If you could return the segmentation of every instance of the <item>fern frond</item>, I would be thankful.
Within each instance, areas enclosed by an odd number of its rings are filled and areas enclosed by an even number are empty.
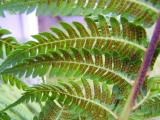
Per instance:
[[[160,77],[158,74],[156,77],[156,75],[152,77],[147,79],[146,82],[147,86],[146,86],[148,90],[150,90],[154,92],[157,91],[155,92],[159,92],[160,88]]]
[[[4,112],[0,112],[0,120],[11,120],[10,116],[6,113]]]
[[[59,51],[55,52],[53,52],[47,55],[43,55],[29,59],[26,59],[23,64],[19,64],[10,68],[9,68],[2,72],[2,74],[14,75],[18,75],[18,77],[22,77],[23,76],[27,77],[30,76],[34,77],[38,76],[42,77],[43,76],[47,73],[50,77],[56,76],[61,77],[63,76],[69,78],[80,78],[78,77],[89,78],[95,80],[104,81],[110,84],[115,83],[113,84],[118,84],[119,86],[132,85],[132,79],[139,69],[139,68],[141,61],[135,56],[131,58],[119,55],[117,52],[108,53],[108,52],[103,53],[97,50],[89,51],[85,49],[81,49],[83,50],[81,51],[74,48],[69,52],[70,51],[60,49]]]
[[[3,59],[7,57],[5,56],[7,56],[14,50],[15,50],[18,45],[17,40],[16,42],[15,38],[11,37],[6,37],[4,36],[10,34],[10,32],[8,30],[0,28],[0,58]]]
[[[66,15],[89,15],[91,14],[96,15],[101,13],[106,14],[112,13],[113,16],[115,14],[118,15],[122,14],[124,16],[129,17],[127,16],[134,18],[134,21],[145,24],[147,26],[154,24],[154,23],[158,17],[158,10],[153,7],[148,5],[141,1],[133,0],[119,0],[121,1],[113,0],[76,0],[78,1],[72,0],[64,0],[52,1],[48,2],[47,0],[30,0],[28,1],[24,0],[18,1],[20,0],[14,0],[10,1],[0,2],[1,7],[0,11],[0,15],[4,15],[4,10],[9,11],[15,13],[21,13],[25,12],[29,13],[33,11],[36,7],[37,9],[37,14],[43,14]]]
[[[65,105],[65,107],[79,107],[76,109],[80,108],[91,114],[95,118],[99,118],[106,119],[108,115],[109,114],[110,114],[114,117],[117,118],[116,114],[113,112],[111,110],[109,106],[112,99],[112,98],[109,94],[109,89],[103,85],[99,84],[99,82],[93,82],[92,81],[93,85],[86,80],[82,79],[82,84],[79,88],[81,89],[77,90],[77,87],[72,86],[74,85],[72,84],[62,83],[59,85],[49,85],[45,84],[37,85],[28,89],[19,100],[18,100],[14,103],[10,105],[5,109],[4,110],[8,109],[14,106],[24,102],[35,101],[45,101],[49,99],[53,100],[51,101],[56,100],[61,106]],[[80,90],[82,93],[82,95],[80,96],[78,91]],[[78,86],[79,86],[80,83],[76,84]],[[93,94],[92,92],[93,89]]]
[[[131,114],[131,118],[134,117],[138,117],[142,119],[155,118],[160,116],[160,108],[159,110],[160,104],[160,94],[158,93],[151,93],[148,97],[143,103],[136,111]]]
[[[130,23],[125,19],[121,19],[121,25],[116,19],[112,18],[111,17],[110,22],[108,22],[103,16],[99,16],[99,21],[98,23],[94,22],[91,18],[87,18],[85,19],[88,25],[88,26],[87,30],[81,23],[75,22],[73,23],[74,27],[68,24],[63,22],[61,23],[62,27],[66,30],[66,33],[61,30],[57,28],[51,28],[51,29],[54,33],[54,35],[49,33],[42,33],[39,35],[32,36],[37,40],[37,42],[33,41],[30,41],[16,49],[7,59],[0,67],[0,71],[3,71],[6,67],[17,64],[23,63],[24,60],[27,59],[38,56],[42,54],[47,54],[50,52],[55,51],[60,48],[69,50],[68,49],[73,47],[76,48],[80,49],[84,48],[88,49],[92,49],[96,48],[105,52],[106,51],[110,52],[114,51],[118,51],[119,53],[123,55],[127,55],[131,57],[135,56],[139,56],[139,59],[143,58],[144,54],[146,50],[145,46],[147,43],[146,33],[144,29],[144,28],[135,25]],[[113,27],[110,30],[109,25],[109,24]],[[105,23],[104,27],[102,24]]]
[[[27,85],[22,81],[18,78],[14,76],[10,75],[0,75],[0,80],[2,80],[6,85],[8,83],[13,86],[16,85],[17,88],[20,89],[26,89],[27,87]]]
[[[136,104],[134,108],[133,109],[133,113],[131,114],[131,118],[135,118],[133,120],[137,118],[145,119],[152,118],[160,117],[160,109],[159,111],[160,103],[160,96],[159,92],[160,88],[160,77],[158,76],[154,76],[154,77],[146,79],[147,94],[142,98],[139,100],[138,101],[137,106]]]
[[[83,117],[82,112],[80,112],[78,113],[72,110],[70,110],[62,106],[56,104],[56,102],[52,100],[48,100],[37,118],[37,116],[34,117],[34,120],[58,120],[56,119],[65,120],[72,120],[70,119],[79,120],[83,120],[81,119],[85,120],[90,118],[85,116],[84,115]]]
[[[39,112],[40,107],[37,104],[33,103],[31,104],[25,104],[17,106],[14,108],[12,108],[6,111],[6,113],[10,116],[11,120],[31,120],[36,113],[37,115],[40,111]],[[7,117],[3,119],[2,119],[3,117],[1,115],[2,112],[1,111],[3,109],[9,104],[13,103],[16,100],[21,96],[22,90],[20,90],[15,87],[6,85],[1,83],[0,86],[0,116],[0,120],[7,120]]]

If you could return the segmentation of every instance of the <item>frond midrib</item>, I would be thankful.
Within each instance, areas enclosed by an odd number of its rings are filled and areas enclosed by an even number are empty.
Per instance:
[[[46,43],[42,43],[34,46],[26,50],[28,50],[38,47],[36,46],[41,46],[45,45],[50,44],[61,42],[69,41],[82,40],[91,40],[92,39],[93,40],[94,39],[107,40],[105,41],[110,40],[121,42],[125,44],[125,43],[131,45],[132,45],[144,51],[145,53],[146,49],[145,47],[134,42],[131,42],[126,39],[113,37],[100,37],[96,36],[98,37],[88,37],[74,38],[70,39],[72,38],[68,39],[60,40],[60,39],[56,41]]]
[[[29,45],[27,50],[27,48],[25,49],[22,48],[21,50],[21,45],[19,49],[18,47],[17,50],[19,50],[20,48],[21,51],[20,50],[18,54],[13,54],[15,55],[11,57],[13,57],[12,59],[8,59],[8,62],[11,62],[13,59],[18,57],[24,53],[26,53],[26,52],[36,48],[38,48],[42,46],[47,46],[45,45],[54,44],[54,42],[56,47],[56,43],[59,43],[69,41],[75,41],[76,43],[76,40],[82,40],[86,41],[87,40],[92,40],[90,39],[95,40],[106,40],[106,42],[109,40],[117,41],[123,43],[124,45],[128,44],[135,47],[139,49],[144,53],[146,50],[146,48],[144,46],[140,45],[137,43],[130,41],[126,39],[121,38],[107,37],[100,37],[96,36],[98,37],[86,37],[67,39],[61,40],[59,39],[51,42],[49,41],[42,43],[37,42],[36,45],[30,47]],[[0,72],[2,72],[4,69],[5,63],[3,67],[3,64],[2,64]],[[74,44],[73,46],[68,47],[64,47],[66,48],[64,49],[74,47]],[[55,49],[51,50],[48,51],[55,51]],[[84,48],[83,46],[82,48]],[[103,45],[102,46],[103,48]]]
[[[146,98],[146,102],[145,100],[144,104],[153,105],[158,103],[152,101],[154,100],[152,99],[157,98],[158,95],[160,97],[160,93],[157,94],[150,97],[149,96],[147,100]],[[159,100],[160,103],[160,98]],[[150,102],[151,101],[153,102]]]
[[[77,62],[73,61],[75,62],[64,60],[65,61],[60,60],[62,61],[55,61],[52,60],[48,61],[44,61],[36,62],[31,64],[33,67],[33,65],[37,65],[40,64],[40,65],[44,63],[46,64],[50,64],[51,65],[53,63],[66,63],[71,64],[69,63],[73,64],[84,65],[92,67],[99,69],[101,69],[106,70],[106,74],[108,72],[110,72],[115,75],[118,76],[124,80],[130,85],[132,86],[133,85],[133,81],[121,74],[120,72],[116,71],[103,67],[97,65],[97,67],[95,64],[91,64],[82,62],[79,62],[75,61]],[[30,65],[28,64],[24,64],[25,68],[30,67]],[[5,71],[4,72],[5,74]]]
[[[29,51],[35,48],[38,48],[39,46],[43,46],[56,43],[60,42],[71,41],[80,40],[84,40],[84,41],[93,39],[96,40],[94,39],[98,40],[96,39],[100,40],[98,39],[104,40],[104,38],[107,42],[107,40],[111,40],[121,42],[125,44],[133,45],[134,46],[140,49],[145,52],[146,50],[146,48],[136,43],[128,41],[127,39],[125,40],[124,41],[122,37],[122,39],[118,38],[108,37],[83,37],[79,38],[74,38],[70,39],[58,40],[52,42],[38,43],[36,44],[38,45],[36,45],[24,50],[18,54],[13,56],[16,57],[20,54],[22,54],[27,51]]]
[[[58,114],[57,118],[54,120],[60,120],[60,118],[63,112],[64,108],[62,106],[62,108]]]
[[[11,43],[4,41],[6,40],[1,40],[0,38],[0,42],[1,42],[8,45],[9,46],[13,47],[11,48],[16,48],[16,45],[10,44]]]
[[[66,93],[58,91],[57,93],[58,93],[72,97],[83,100],[87,102],[89,102],[95,104],[97,106],[98,106],[104,110],[110,113],[114,118],[118,119],[118,116],[112,111],[107,107],[105,106],[107,105],[101,104],[99,103],[94,100],[85,98],[83,97],[78,96]],[[34,91],[27,93],[27,95],[30,94],[32,95],[33,92],[33,94],[36,93],[34,94],[41,92],[51,92],[55,93],[55,90],[49,89],[45,90],[42,90]]]

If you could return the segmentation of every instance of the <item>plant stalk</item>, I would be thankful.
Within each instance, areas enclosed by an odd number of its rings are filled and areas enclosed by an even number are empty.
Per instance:
[[[143,84],[145,79],[146,74],[150,65],[155,51],[160,38],[160,14],[159,17],[157,21],[153,35],[151,39],[151,41],[147,50],[145,54],[144,60],[139,71],[137,78],[131,92],[130,96],[129,96],[123,111],[119,120],[128,120],[130,112],[131,112],[132,108],[135,104],[136,99]]]

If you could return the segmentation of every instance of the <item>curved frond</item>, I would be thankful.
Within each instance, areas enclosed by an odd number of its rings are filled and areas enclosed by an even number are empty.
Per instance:
[[[118,51],[119,54],[126,55],[131,56],[129,57],[137,56],[137,58],[142,59],[146,50],[145,46],[147,45],[147,41],[145,29],[143,28],[130,23],[125,19],[121,18],[121,25],[115,18],[111,18],[109,23],[103,16],[99,16],[99,22],[94,22],[91,18],[87,18],[85,19],[88,26],[87,30],[82,24],[77,22],[73,22],[74,27],[68,24],[63,22],[61,24],[63,28],[67,31],[65,32],[57,28],[51,28],[52,32],[53,30],[54,35],[50,33],[42,33],[39,35],[32,36],[37,40],[37,42],[33,41],[30,41],[16,49],[7,59],[0,67],[0,71],[3,71],[6,67],[17,64],[23,63],[24,60],[27,59],[38,56],[42,54],[47,54],[50,52],[55,51],[58,49],[65,49],[67,50],[71,48],[76,48],[80,49],[84,48],[89,49],[94,49],[96,48],[105,52],[106,51],[110,52],[114,51]]]
[[[61,106],[65,105],[65,107],[72,107],[77,108],[74,110],[79,110],[79,108],[85,110],[85,111],[90,113],[94,118],[99,118],[106,119],[110,113],[114,118],[117,118],[116,114],[113,112],[109,106],[112,99],[111,95],[108,94],[110,94],[109,89],[104,85],[98,83],[100,82],[91,82],[91,83],[86,80],[85,81],[83,78],[82,83],[74,83],[73,80],[71,84],[67,83],[60,83],[60,85],[49,85],[45,84],[37,85],[28,89],[19,100],[7,107],[5,110],[9,108],[19,104],[23,102],[36,101],[45,101],[49,99],[53,100],[51,101],[56,100]],[[52,117],[53,116],[48,116],[48,117]],[[75,87],[75,85],[77,86],[79,87]],[[81,84],[83,85],[78,85]],[[53,115],[54,118],[54,113]]]
[[[133,111],[130,118],[132,119],[130,120],[136,120],[136,118],[147,119],[155,118],[160,117],[160,109],[159,111],[160,103],[160,92],[159,94],[160,86],[160,77],[158,76],[154,76],[154,77],[146,79],[146,82],[147,94],[139,100],[138,99],[138,103],[133,107]]]
[[[0,112],[0,119],[3,120],[11,120],[10,116],[6,113],[4,112]]]
[[[117,84],[120,86],[128,85],[132,85],[132,79],[139,69],[139,68],[141,61],[135,56],[130,58],[123,56],[120,55],[116,52],[109,52],[111,53],[105,52],[106,53],[101,52],[96,49],[92,51],[89,51],[85,49],[79,50],[78,50],[74,48],[69,52],[70,51],[60,49],[59,51],[55,52],[53,52],[47,55],[43,55],[29,59],[26,59],[23,64],[19,64],[10,68],[9,68],[2,72],[2,74],[14,75],[18,75],[20,77],[24,76],[27,77],[32,75],[32,77],[41,76],[41,77],[45,75],[45,74],[49,74],[51,77],[54,76],[58,76],[62,77],[63,76],[69,78],[80,78],[78,77],[89,78],[94,80],[105,81],[106,83],[113,84],[111,83]]]
[[[81,113],[80,110],[78,114],[76,111],[72,110],[70,110],[66,108],[63,106],[57,105],[56,102],[55,102],[52,100],[48,100],[45,105],[42,109],[41,113],[40,111],[38,118],[36,115],[34,118],[34,120],[72,120],[70,119],[79,120],[83,120],[81,119],[85,120],[90,118],[87,115],[87,117],[82,115],[82,111]]]
[[[131,114],[131,119],[132,117],[135,118],[147,119],[150,118],[155,118],[160,116],[160,108],[159,110],[160,106],[160,94],[158,93],[151,93],[145,100],[144,102],[143,100],[143,104],[142,104],[137,108],[139,109],[134,110],[136,111]]]
[[[1,111],[3,109],[9,104],[13,103],[16,99],[17,100],[21,95],[22,91],[18,89],[15,87],[9,86],[5,84],[2,84],[1,82],[0,87],[0,120],[8,120],[6,116],[3,119],[3,114],[4,116],[6,112],[9,116],[10,116],[11,120],[31,120],[35,114],[39,113],[40,111],[39,112],[40,107],[36,104],[35,103],[29,104],[25,104],[17,106],[6,111],[5,113]]]
[[[119,0],[121,1],[113,0],[76,0],[78,1],[72,0],[60,0],[56,1],[44,0],[36,0],[28,1],[24,0],[18,1],[20,0],[13,0],[15,1],[10,1],[0,2],[1,7],[0,11],[0,15],[4,15],[4,10],[9,11],[15,13],[19,12],[20,13],[26,12],[29,13],[36,9],[37,7],[37,14],[42,14],[66,15],[88,15],[92,14],[96,15],[100,13],[107,14],[112,13],[114,16],[114,14],[118,15],[121,14],[128,17],[128,16],[134,18],[134,21],[145,24],[147,26],[154,24],[154,23],[158,17],[158,10],[153,7],[148,5],[141,1],[137,0]],[[154,3],[153,0],[152,1],[153,4]]]
[[[9,36],[5,37],[5,35],[11,34],[10,33],[8,30],[0,28],[0,58],[3,59],[7,57],[5,56],[7,56],[14,50],[15,50],[18,45],[16,40],[12,37],[7,37]]]

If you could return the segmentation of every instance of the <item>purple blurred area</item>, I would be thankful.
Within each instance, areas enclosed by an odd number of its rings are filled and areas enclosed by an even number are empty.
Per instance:
[[[59,22],[62,21],[69,23],[73,23],[71,22],[76,21],[83,23],[84,22],[82,17],[77,16],[71,17],[64,17],[56,16],[58,17],[46,16],[39,16],[38,18],[38,22],[39,32],[51,31],[48,29],[53,26],[59,26]]]
[[[25,42],[29,40],[30,39],[34,39],[30,36],[40,33],[38,32],[48,32],[50,27],[55,26],[60,27],[58,23],[61,21],[67,22],[68,23],[72,23],[72,21],[76,21],[83,22],[83,18],[81,17],[76,16],[72,17],[64,17],[56,16],[58,17],[46,16],[41,16],[37,17],[34,12],[28,15],[24,14],[12,15],[8,13],[5,13],[6,16],[4,17],[0,17],[0,27],[3,28],[7,29],[7,30],[11,31],[12,35],[13,36],[20,42]]]

